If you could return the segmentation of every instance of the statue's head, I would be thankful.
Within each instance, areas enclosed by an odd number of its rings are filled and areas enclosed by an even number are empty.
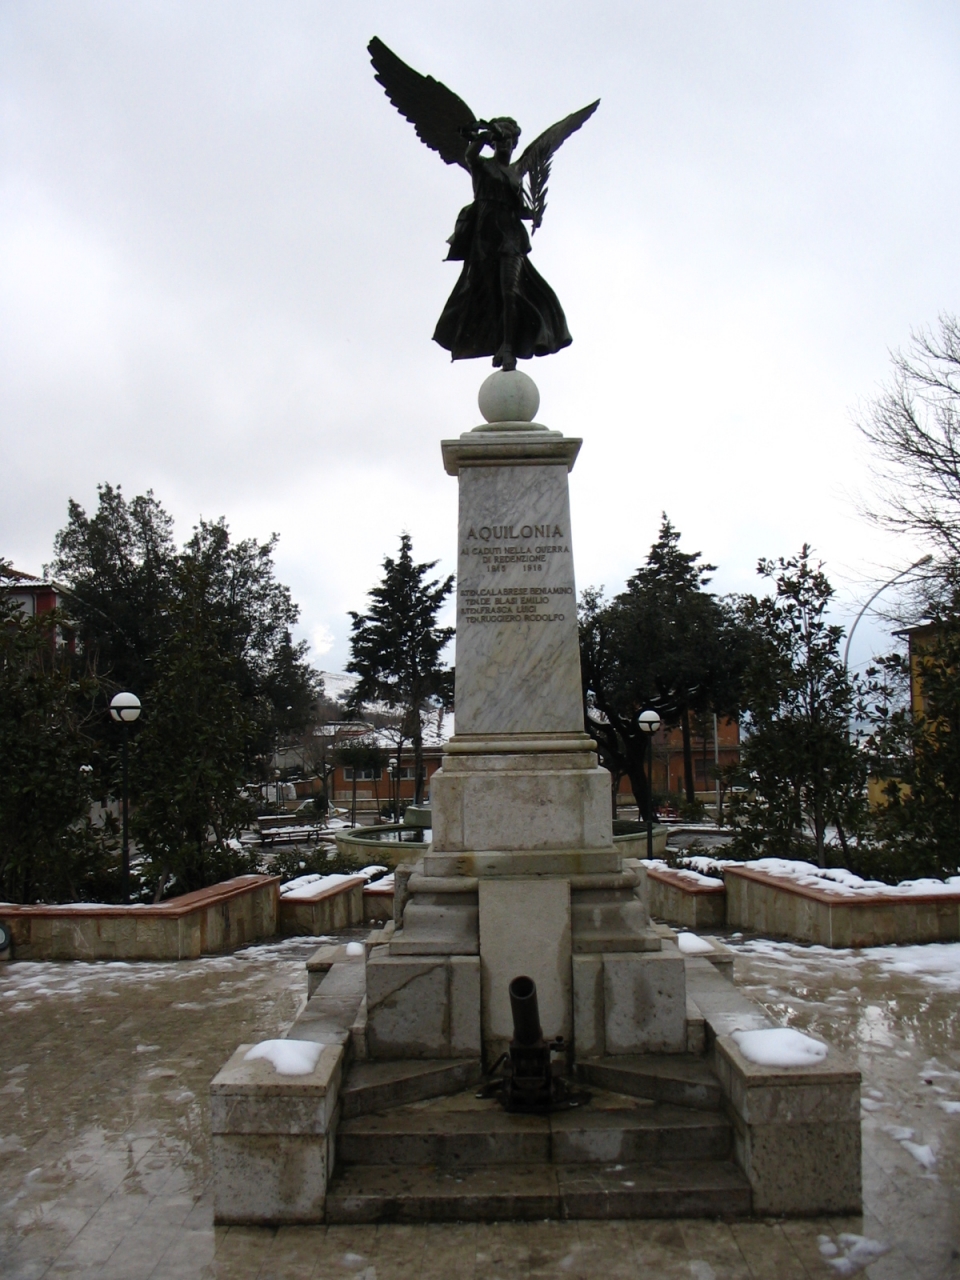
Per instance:
[[[492,133],[495,139],[495,145],[498,153],[504,152],[509,155],[515,148],[521,133],[520,127],[514,119],[509,117],[498,117],[492,119],[488,122]]]

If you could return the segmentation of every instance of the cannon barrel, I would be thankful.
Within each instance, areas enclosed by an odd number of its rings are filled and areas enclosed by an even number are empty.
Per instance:
[[[514,1042],[519,1046],[533,1046],[542,1041],[542,1032],[539,1015],[536,987],[534,982],[529,976],[517,976],[509,983],[509,992],[514,1030]]]

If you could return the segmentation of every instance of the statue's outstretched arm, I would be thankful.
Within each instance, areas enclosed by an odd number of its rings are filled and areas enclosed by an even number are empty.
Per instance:
[[[599,104],[597,100],[548,128],[526,148],[516,163],[516,168],[520,175],[528,177],[529,189],[526,195],[530,205],[534,231],[540,226],[546,205],[547,184],[553,155],[570,135],[579,129],[595,111]]]
[[[375,79],[383,86],[389,99],[402,115],[414,125],[417,135],[429,147],[438,152],[447,164],[457,163],[468,169],[467,150],[470,141],[463,134],[478,122],[466,103],[444,85],[432,77],[420,74],[407,65],[378,38],[374,36],[367,48],[376,73]]]

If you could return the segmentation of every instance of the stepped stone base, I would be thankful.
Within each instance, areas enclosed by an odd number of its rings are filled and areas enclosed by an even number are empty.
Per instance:
[[[731,1037],[735,1031],[770,1025],[770,1017],[723,976],[728,967],[695,956],[685,959],[687,1042],[705,1046],[705,1055],[687,1052],[578,1055],[576,1074],[595,1092],[591,1104],[546,1116],[508,1115],[495,1101],[475,1096],[481,1073],[480,1054],[384,1061],[366,1058],[372,1035],[365,1017],[370,976],[397,969],[387,930],[370,935],[368,962],[326,949],[313,960],[321,982],[289,1033],[292,1039],[321,1040],[326,1046],[313,1073],[303,1077],[278,1077],[264,1060],[246,1061],[242,1045],[210,1086],[215,1221],[225,1223],[350,1222],[806,1214],[858,1212],[860,1202],[859,1073],[834,1050],[815,1067],[767,1069],[745,1062]],[[467,1003],[477,1010],[480,956],[408,958],[447,983],[448,1001],[454,963],[461,960],[475,987]],[[613,954],[615,963],[662,963],[674,957],[669,931],[661,931],[662,952]],[[401,990],[416,990],[417,978],[373,999],[375,1011]]]
[[[330,1223],[490,1221],[704,1217],[740,1217],[750,1213],[750,1191],[745,1179],[732,1162],[714,1161],[613,1166],[553,1166],[540,1164],[449,1169],[399,1169],[388,1166],[346,1169],[336,1180],[328,1195],[326,1220]]]
[[[327,1195],[327,1222],[433,1221],[501,1219],[696,1216],[739,1216],[750,1212],[750,1185],[731,1160],[733,1137],[730,1122],[718,1114],[598,1090],[587,1105],[550,1115],[509,1114],[494,1100],[480,1098],[473,1091],[342,1120],[337,1137],[337,1171]]]

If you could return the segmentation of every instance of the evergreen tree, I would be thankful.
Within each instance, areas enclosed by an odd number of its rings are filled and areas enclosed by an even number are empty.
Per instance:
[[[74,499],[68,502],[68,524],[55,536],[52,572],[62,590],[78,645],[92,669],[109,673],[113,688],[134,690],[142,696],[152,684],[154,663],[170,633],[169,611],[177,553],[173,538],[173,522],[150,491],[126,502],[119,486],[98,485],[98,510],[90,517]],[[106,696],[100,712],[106,718]]]
[[[204,562],[186,556],[178,567],[171,617],[174,624],[170,640],[157,660],[156,676],[135,742],[131,770],[135,808],[132,829],[146,861],[140,872],[158,902],[171,883],[179,894],[254,868],[257,858],[244,857],[232,843],[252,816],[250,805],[240,794],[248,773],[256,725],[239,691],[237,654],[229,652],[217,627],[218,609]]]
[[[850,854],[850,837],[862,831],[866,815],[865,791],[867,760],[850,728],[852,718],[861,710],[856,686],[849,678],[838,650],[844,630],[827,622],[826,612],[834,592],[820,565],[811,561],[811,549],[805,544],[798,557],[759,562],[758,574],[774,581],[774,595],[742,598],[742,619],[752,639],[744,692],[750,722],[739,768],[748,789],[733,801],[734,820],[739,829],[734,846],[741,852],[804,857],[813,852],[819,866],[825,866],[825,828],[834,825],[846,857]]]
[[[366,704],[380,702],[400,712],[402,735],[413,744],[416,804],[422,800],[425,777],[423,759],[423,715],[431,708],[453,705],[453,671],[441,667],[441,655],[454,634],[454,628],[437,626],[437,615],[453,589],[454,579],[425,581],[437,562],[414,564],[410,536],[402,533],[398,558],[384,557],[382,582],[370,590],[368,613],[351,612],[351,659],[346,669],[359,678],[348,699],[348,706],[358,714]]]
[[[88,732],[98,683],[87,672],[77,672],[60,634],[66,620],[60,610],[29,617],[10,599],[9,590],[13,584],[7,565],[0,563],[0,898],[15,902],[98,899],[118,889],[116,870],[101,836],[88,820],[92,787],[88,779],[95,748]]]
[[[875,727],[870,743],[877,775],[886,779],[883,803],[873,813],[874,844],[857,862],[856,870],[893,881],[924,875],[949,876],[960,872],[960,612],[950,607],[939,610],[929,626],[916,639],[911,672],[909,656],[895,652],[880,661],[885,696],[877,699],[874,715]],[[917,695],[912,706],[896,705],[895,693],[904,691],[912,680]]]
[[[690,726],[691,716],[714,711],[723,716],[738,713],[745,646],[739,620],[730,605],[706,590],[714,567],[701,561],[700,554],[681,551],[679,533],[664,514],[656,544],[652,546],[646,562],[628,582],[625,590],[608,603],[596,592],[585,592],[580,609],[581,666],[591,730],[596,732],[608,766],[629,774],[639,806],[644,811],[646,740],[637,723],[642,710],[655,709],[667,725],[680,725],[683,740],[685,789],[688,802],[695,801],[695,788]]]
[[[126,501],[118,487],[103,485],[92,517],[71,500],[67,525],[56,538],[53,569],[63,583],[83,662],[100,673],[97,722],[90,727],[101,745],[101,789],[105,795],[117,792],[116,733],[108,713],[109,697],[120,687],[138,694],[145,709],[136,736],[129,784],[137,812],[134,829],[146,857],[144,872],[151,884],[195,888],[239,867],[229,843],[247,814],[237,792],[271,754],[279,736],[305,728],[322,685],[306,661],[306,643],[295,643],[290,632],[299,614],[287,587],[276,581],[273,557],[277,539],[233,541],[225,521],[200,521],[181,552],[173,544],[172,521],[151,493]]]

